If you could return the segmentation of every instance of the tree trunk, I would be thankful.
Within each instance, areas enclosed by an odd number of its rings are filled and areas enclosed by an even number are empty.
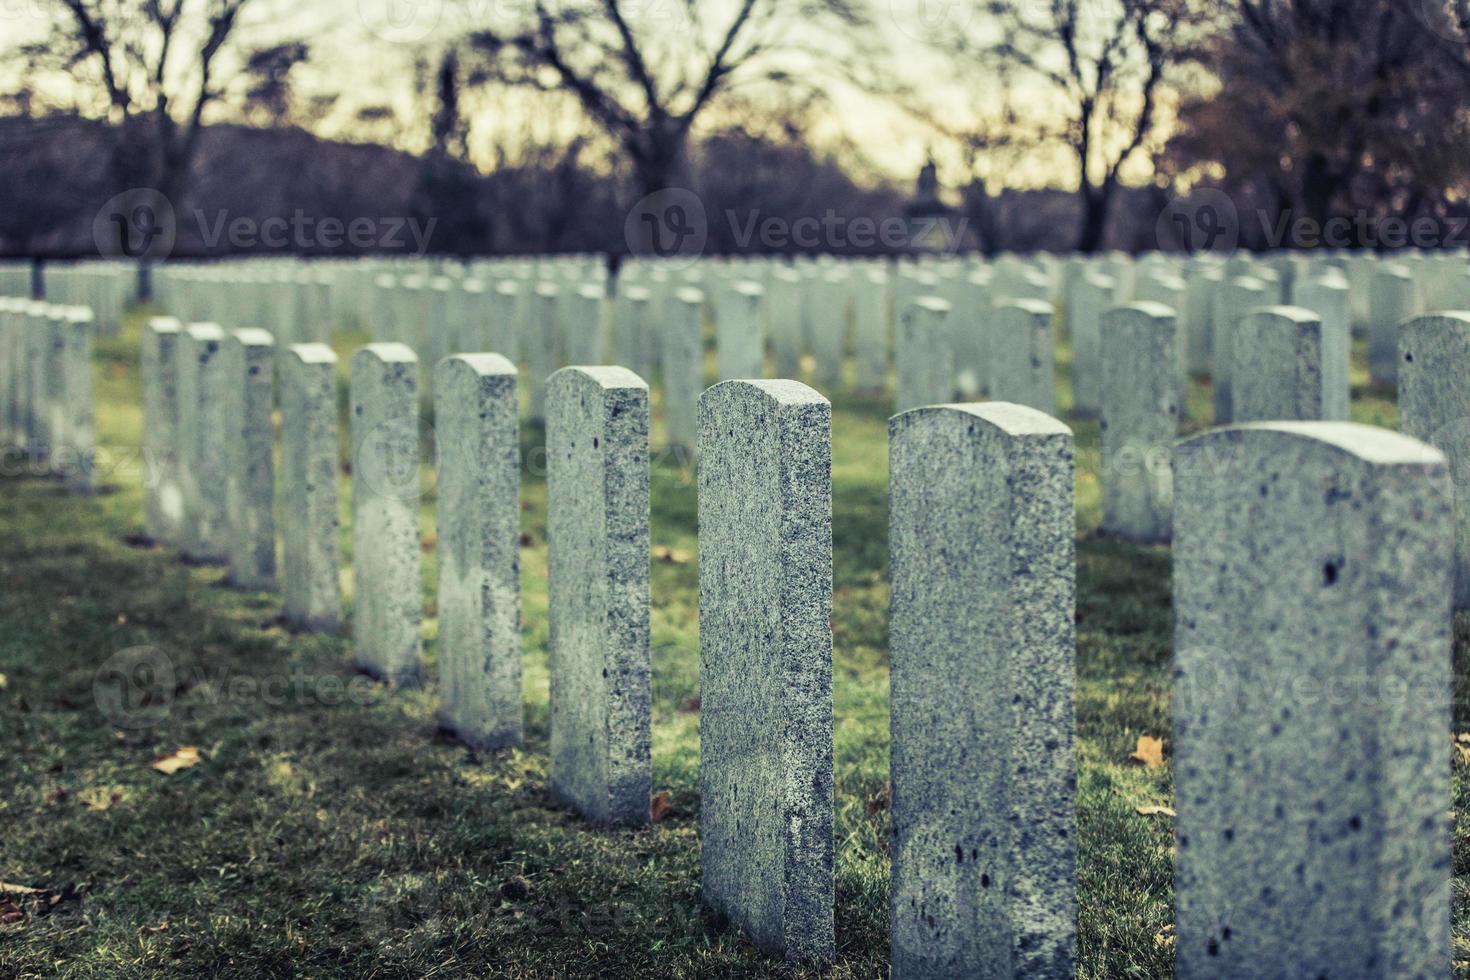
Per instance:
[[[980,252],[987,257],[993,257],[1003,250],[1004,246],[996,216],[996,198],[991,195],[982,179],[976,177],[966,189],[964,196],[965,214],[971,226],[975,229]]]
[[[651,129],[642,134],[640,145],[630,148],[634,167],[634,188],[639,200],[629,211],[628,224],[625,228],[627,243],[634,255],[664,255],[673,242],[683,242],[694,216],[688,215],[688,209],[680,198],[693,192],[691,176],[686,152],[687,140],[684,131]]]
[[[1084,254],[1092,254],[1101,250],[1104,240],[1109,208],[1114,187],[1108,183],[1092,189],[1084,184],[1079,193],[1083,209],[1083,215],[1077,250]]]

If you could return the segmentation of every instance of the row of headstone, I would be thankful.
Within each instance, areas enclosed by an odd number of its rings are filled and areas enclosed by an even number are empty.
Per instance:
[[[1167,474],[1116,486],[1105,509],[1120,533],[1176,539],[1179,970],[1182,976],[1230,975],[1267,961],[1351,976],[1440,974],[1448,955],[1448,839],[1440,815],[1449,788],[1437,751],[1448,721],[1450,603],[1458,550],[1460,594],[1465,595],[1465,523],[1445,456],[1410,437],[1328,421],[1270,422],[1200,436],[1175,450]],[[891,420],[893,900],[891,908],[895,976],[1070,976],[1075,956],[1074,569],[1071,432],[1038,406],[1003,402],[916,408]],[[695,395],[700,468],[701,840],[705,900],[770,952],[820,960],[833,956],[830,404],[796,381],[729,381]],[[143,350],[148,529],[196,561],[227,562],[235,585],[267,589],[276,581],[271,379],[281,376],[283,599],[288,619],[312,629],[340,627],[336,358],[322,343],[292,344],[278,366],[270,333],[154,318]],[[648,385],[626,368],[566,367],[546,382],[554,794],[595,822],[645,821],[649,791]],[[517,369],[498,354],[461,354],[437,364],[442,721],[467,742],[490,747],[520,742]],[[353,356],[351,396],[356,659],[367,670],[395,682],[421,682],[418,357],[404,345],[386,341]],[[57,406],[91,405],[90,324],[82,311],[0,300],[0,424],[39,451],[77,440],[82,424]],[[1173,308],[1147,300],[1098,315],[1105,454],[1169,451],[1178,419],[1183,342]],[[1343,332],[1296,308],[1268,307],[1237,321],[1234,409],[1263,418],[1324,419],[1345,387],[1334,369]],[[1465,465],[1470,314],[1440,314],[1396,326],[1404,426]],[[995,359],[1014,368],[983,383],[1056,407],[1039,367],[1051,350],[1052,311],[1027,298],[1006,306]],[[1344,675],[1360,686],[1348,701],[1310,695]],[[907,309],[943,316],[950,304],[917,293]],[[694,322],[703,296],[687,286],[679,307]]]
[[[0,297],[25,298],[32,298],[32,265],[31,261],[0,259]]]
[[[107,335],[114,335],[119,328],[123,311],[136,295],[138,270],[135,264],[118,261],[91,261],[74,263],[48,263],[43,267],[44,297],[49,302],[62,305],[83,306],[93,310],[96,329]],[[30,294],[28,281],[24,288],[14,291],[18,295]],[[0,296],[7,291],[0,287]]]
[[[187,319],[276,323],[281,342],[324,340],[336,326],[354,325],[379,342],[403,342],[430,364],[454,350],[498,350],[525,370],[527,413],[536,425],[544,420],[543,382],[556,368],[569,363],[620,363],[651,380],[680,411],[669,414],[668,445],[694,448],[692,396],[713,379],[806,376],[820,390],[884,391],[892,370],[897,408],[982,396],[1007,398],[1056,412],[1055,346],[1035,304],[1050,304],[1053,329],[1070,338],[1072,409],[1083,417],[1100,414],[1104,357],[1101,318],[1111,308],[1133,302],[1160,303],[1176,314],[1180,384],[1190,373],[1213,375],[1216,424],[1237,420],[1233,396],[1242,336],[1257,335],[1240,321],[1258,309],[1295,305],[1319,318],[1331,399],[1354,331],[1370,336],[1374,380],[1393,383],[1398,326],[1409,316],[1452,299],[1470,306],[1465,257],[1458,253],[1398,253],[1388,257],[1327,251],[1234,256],[1106,255],[1086,258],[934,256],[899,261],[747,258],[625,262],[614,277],[595,256],[446,262],[430,260],[272,261],[165,265],[154,274],[164,304]],[[420,397],[432,400],[432,376],[426,376]]]
[[[96,429],[92,351],[95,323],[91,309],[9,297],[0,297],[0,435],[6,457],[23,453],[32,473],[59,476],[69,491],[86,493],[94,489],[96,480]]]

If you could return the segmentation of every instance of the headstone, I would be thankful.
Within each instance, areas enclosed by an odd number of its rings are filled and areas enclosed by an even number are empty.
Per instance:
[[[223,488],[228,526],[230,582],[237,587],[256,590],[272,589],[275,581],[275,487],[273,413],[274,405],[274,339],[268,331],[256,327],[233,330],[225,337],[222,354],[225,382],[227,433],[225,482]]]
[[[888,364],[890,304],[889,279],[887,272],[880,267],[869,267],[856,277],[857,289],[854,296],[853,321],[855,360],[855,381],[859,390],[872,393],[881,392],[886,385]]]
[[[223,492],[226,476],[229,421],[226,405],[227,380],[223,360],[224,331],[218,324],[202,323],[188,325],[179,343],[177,371],[179,402],[180,474],[184,518],[181,551],[186,559],[197,562],[225,562],[229,553],[229,529]]]
[[[704,381],[703,313],[704,293],[695,287],[682,287],[676,291],[669,309],[670,319],[662,337],[662,368],[666,445],[685,450],[694,450],[697,439],[697,404]]]
[[[21,414],[23,403],[21,391],[24,332],[22,313],[25,301],[18,297],[0,295],[0,426],[3,430],[4,449],[7,454],[24,447],[24,427]]]
[[[815,279],[807,283],[811,334],[811,349],[813,360],[813,381],[829,391],[841,385],[848,336],[848,314],[850,299],[847,271],[837,266],[827,270]]]
[[[991,312],[989,304],[989,285],[986,279],[977,275],[955,274],[942,283],[943,297],[950,303],[950,312],[945,322],[951,356],[946,367],[947,387],[967,399],[979,397],[989,385],[989,337]]]
[[[96,429],[92,353],[97,324],[93,313],[88,307],[72,307],[66,313],[63,336],[65,351],[63,414],[65,418],[66,442],[66,456],[61,471],[68,491],[74,493],[91,493],[96,487]]]
[[[764,289],[759,283],[742,279],[733,285],[721,310],[721,315],[716,324],[717,358],[718,371],[720,379],[750,379],[763,377],[763,352],[762,318],[764,303]]]
[[[1246,314],[1256,308],[1271,305],[1274,301],[1268,298],[1266,285],[1258,279],[1247,276],[1238,276],[1224,280],[1216,290],[1211,314],[1212,358],[1211,368],[1215,425],[1224,425],[1235,419],[1232,376],[1236,355],[1235,336],[1238,322]]]
[[[993,313],[991,394],[994,399],[1028,406],[1048,414],[1055,414],[1057,410],[1055,374],[1055,341],[1053,325],[1053,307],[1044,301],[1033,299],[1020,299],[1001,304]]]
[[[1158,303],[1178,313],[1183,304],[1185,285],[1182,279],[1171,272],[1152,271],[1136,278],[1134,291],[1133,302]]]
[[[456,310],[455,284],[447,276],[433,276],[428,281],[425,293],[426,315],[422,323],[417,325],[419,341],[412,346],[416,352],[421,352],[428,364],[436,364],[451,352],[452,341],[458,335],[458,324],[455,316]],[[430,376],[427,391],[421,393],[426,397],[432,397],[432,378]]]
[[[911,302],[901,313],[895,348],[896,381],[895,392],[896,410],[901,412],[924,405],[940,404],[952,400],[951,368],[952,362],[948,320],[952,312],[951,305],[945,300],[930,296],[920,296]]]
[[[1075,973],[1076,842],[1073,690],[1075,685],[1075,536],[1072,435],[1065,425],[1033,409],[1004,402],[922,408],[890,419],[891,662],[892,974],[895,978],[960,977],[1071,978]]]
[[[1312,311],[1322,319],[1324,326],[1337,335],[1347,337],[1350,345],[1352,322],[1349,285],[1345,279],[1334,271],[1327,274],[1307,278],[1296,283],[1293,292],[1293,305]]]
[[[745,931],[761,950],[799,960],[828,960],[834,955],[833,886],[832,592],[830,404],[798,381],[724,381],[705,392],[699,403],[700,456],[698,498],[701,672],[700,834],[703,899],[712,910]]]
[[[1369,366],[1371,379],[1379,384],[1392,385],[1397,381],[1399,349],[1399,333],[1401,325],[1417,312],[1416,290],[1414,278],[1408,270],[1396,264],[1374,270],[1369,291]]]
[[[25,431],[28,454],[33,462],[43,462],[49,451],[50,442],[47,430],[49,422],[49,387],[47,367],[51,334],[48,303],[34,301],[28,304],[24,318],[24,354],[23,377]]]
[[[1181,325],[1186,341],[1185,361],[1188,372],[1199,375],[1207,374],[1212,370],[1213,356],[1213,325],[1212,321],[1215,293],[1223,281],[1223,271],[1214,267],[1197,266],[1186,276]]]
[[[1470,312],[1447,312],[1411,318],[1402,325],[1398,377],[1398,401],[1401,431],[1439,449],[1448,460],[1454,490],[1456,571],[1455,606],[1462,610],[1470,610]]]
[[[1101,326],[1103,370],[1101,436],[1102,446],[1103,531],[1124,539],[1149,543],[1169,540],[1173,491],[1171,458],[1180,420],[1179,339],[1176,312],[1158,303],[1142,302],[1111,310],[1104,315]]]
[[[184,513],[180,472],[181,422],[178,380],[183,326],[174,317],[151,317],[146,326],[142,342],[143,433],[145,515],[147,532],[153,540],[177,546],[181,544]]]
[[[1233,418],[1239,422],[1285,420],[1345,421],[1348,417],[1348,365],[1350,338],[1346,322],[1331,327],[1312,312],[1298,307],[1278,306],[1257,309],[1236,321],[1233,339],[1236,353],[1233,369]]]
[[[574,364],[599,364],[602,359],[602,313],[605,296],[604,287],[599,284],[583,283],[572,292],[563,294],[569,307],[562,317],[564,336],[561,359]]]
[[[438,660],[440,679],[440,725],[467,744],[482,749],[521,744],[523,736],[520,624],[520,544],[518,408],[515,367],[500,354],[476,353],[452,356],[436,366],[436,464],[438,504]]]
[[[375,677],[397,685],[416,685],[422,680],[420,547],[420,448],[416,354],[403,343],[370,344],[354,353],[351,366],[352,516],[352,550],[355,591],[353,622],[356,666]]]
[[[1211,432],[1181,444],[1176,457],[1174,724],[1176,971],[1181,979],[1255,976],[1356,978],[1449,976],[1450,972],[1450,768],[1444,759],[1450,725],[1451,663],[1449,481],[1444,458],[1424,444],[1388,431],[1345,423],[1268,423]]]
[[[558,347],[561,332],[559,306],[560,287],[545,281],[536,283],[532,303],[532,315],[524,333],[523,340],[527,352],[529,419],[533,425],[543,425],[545,417],[545,386],[547,379],[557,368],[560,355]]]
[[[635,824],[649,820],[651,777],[650,761],[649,520],[648,389],[644,381],[622,367],[569,367],[554,374],[548,389],[547,474],[551,792],[562,802],[596,823]]]
[[[521,283],[509,280],[496,282],[493,293],[488,334],[490,350],[502,353],[515,364],[519,361],[522,349],[520,319],[523,297]]]
[[[1073,410],[1081,415],[1094,416],[1100,411],[1102,380],[1101,316],[1112,304],[1117,285],[1111,278],[1097,273],[1086,273],[1075,283],[1072,293],[1072,313],[1069,327],[1072,338],[1072,380]]]
[[[57,304],[46,304],[42,318],[43,333],[40,384],[44,437],[40,443],[46,447],[47,473],[61,476],[68,461],[69,431],[70,415],[67,404],[67,335],[69,331],[68,308]]]
[[[288,623],[300,629],[334,632],[341,628],[343,614],[340,575],[339,460],[337,374],[337,356],[323,343],[289,346],[281,366],[281,403],[282,419],[281,460],[282,574],[283,614]]]
[[[780,378],[798,378],[802,372],[801,358],[805,349],[804,342],[802,299],[803,278],[799,272],[781,266],[772,273],[769,288],[768,317],[775,372]]]
[[[641,376],[649,376],[653,373],[654,353],[652,340],[651,305],[651,292],[647,287],[635,285],[622,285],[619,289],[615,304],[615,321],[616,363],[626,366]]]
[[[454,293],[455,299],[453,318],[453,330],[450,353],[491,350],[488,305],[485,283],[478,279],[470,278],[462,281]]]

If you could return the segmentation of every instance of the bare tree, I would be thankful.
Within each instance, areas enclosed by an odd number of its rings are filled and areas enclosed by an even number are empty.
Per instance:
[[[242,16],[254,0],[40,0],[42,10],[50,17],[46,38],[20,51],[31,73],[65,75],[72,82],[63,88],[76,100],[71,110],[106,119],[113,137],[111,175],[118,188],[146,186],[175,201],[186,191],[189,171],[198,147],[208,107],[223,98],[229,80],[252,63],[239,39]],[[297,64],[305,53],[283,45],[254,68]]]
[[[584,114],[617,144],[631,167],[636,188],[643,195],[688,183],[688,136],[696,121],[731,88],[763,81],[797,85],[815,65],[828,60],[839,37],[865,20],[859,6],[850,0],[734,0],[724,3],[697,0],[533,0],[524,17],[506,25],[490,25],[472,35],[473,45],[487,58],[486,78],[517,86],[572,93]]]
[[[1013,161],[1020,155],[1040,156],[1059,149],[1070,158],[1076,173],[1081,216],[1076,239],[1077,250],[1090,253],[1102,247],[1110,210],[1125,167],[1138,155],[1156,149],[1165,120],[1160,108],[1167,88],[1203,56],[1212,16],[1193,0],[987,0],[975,3],[965,25],[949,24],[944,31],[926,32],[926,46],[944,56],[955,77],[976,93],[976,104],[1004,103],[1002,110],[964,123],[950,118],[936,128],[950,136],[970,161],[972,186],[967,190],[967,208],[983,207],[991,190],[979,172],[987,158],[1000,152]],[[917,114],[933,120],[940,114],[920,110]]]
[[[293,41],[262,48],[251,53],[245,60],[241,81],[245,84],[241,100],[243,117],[250,121],[276,127],[289,125],[298,114],[296,108],[297,99],[293,79],[294,70],[309,59],[310,49],[306,43]]]
[[[1261,209],[1271,227],[1286,228],[1282,216],[1307,219],[1314,228],[1344,227],[1343,244],[1373,245],[1372,227],[1385,218],[1439,217],[1462,211],[1466,181],[1470,179],[1469,46],[1461,25],[1462,3],[1451,0],[1442,9],[1426,0],[1232,0],[1230,30],[1211,65],[1221,80],[1218,90],[1184,105],[1164,163],[1189,176],[1208,167],[1233,194]]]

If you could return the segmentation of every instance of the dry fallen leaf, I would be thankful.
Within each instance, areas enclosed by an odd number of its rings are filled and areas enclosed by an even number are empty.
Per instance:
[[[0,881],[0,895],[19,896],[36,895],[41,893],[42,889]]]
[[[1140,815],[1147,816],[1161,815],[1171,817],[1175,817],[1176,813],[1173,809],[1167,806],[1159,805],[1147,805],[1138,807],[1134,811]]]
[[[1153,937],[1156,944],[1162,947],[1172,947],[1175,941],[1173,924],[1167,924]]]
[[[1162,740],[1148,735],[1140,735],[1137,741],[1135,750],[1129,754],[1129,759],[1140,763],[1149,768],[1158,767],[1164,765]]]
[[[701,698],[698,694],[684,698],[680,703],[677,708],[678,713],[685,714],[689,714],[698,713],[701,709]]]
[[[158,757],[152,762],[152,768],[167,775],[169,775],[198,764],[201,760],[198,748],[194,746],[184,746],[172,754]]]
[[[25,918],[25,914],[21,907],[15,903],[10,901],[0,901],[0,924],[12,924],[20,921]]]
[[[891,795],[891,784],[887,784],[880,792],[865,800],[865,811],[869,817],[889,808]]]
[[[655,546],[652,550],[652,557],[657,560],[675,564],[684,564],[689,562],[692,557],[691,553],[682,549],[676,549],[665,546]]]
[[[654,795],[650,802],[650,822],[659,822],[671,815],[674,809],[671,800],[671,794],[667,790]]]
[[[4,673],[0,673],[0,690],[5,690],[8,686],[8,677]]]

